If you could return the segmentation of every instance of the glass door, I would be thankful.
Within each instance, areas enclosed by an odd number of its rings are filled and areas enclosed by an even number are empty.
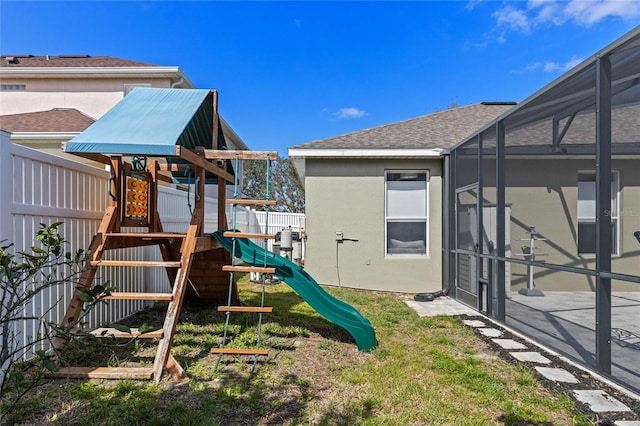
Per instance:
[[[475,308],[478,308],[478,284],[479,276],[478,249],[479,245],[478,230],[478,183],[456,189],[456,281],[456,295],[459,300]]]

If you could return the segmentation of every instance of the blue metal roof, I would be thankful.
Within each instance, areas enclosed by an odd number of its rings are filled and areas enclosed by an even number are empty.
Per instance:
[[[176,156],[176,144],[191,149],[198,147],[212,149],[213,109],[213,96],[211,90],[195,89],[179,89],[145,88],[137,87],[96,122],[79,135],[69,141],[65,146],[65,152],[120,155],[167,156]]]

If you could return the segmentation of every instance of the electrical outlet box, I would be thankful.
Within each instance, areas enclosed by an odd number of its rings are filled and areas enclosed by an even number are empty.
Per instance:
[[[343,232],[339,231],[336,231],[336,241],[343,241],[344,235],[343,237]]]

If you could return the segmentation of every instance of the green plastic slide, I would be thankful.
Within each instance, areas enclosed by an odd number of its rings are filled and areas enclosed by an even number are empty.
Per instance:
[[[358,349],[364,351],[370,351],[375,348],[377,343],[374,330],[370,322],[364,317],[352,306],[330,295],[307,273],[299,266],[285,258],[262,248],[246,238],[236,238],[234,247],[233,239],[223,237],[224,231],[217,231],[211,235],[230,253],[247,264],[254,266],[262,266],[273,267],[277,270],[274,275],[288,285],[303,299],[322,316],[347,330],[355,339]]]

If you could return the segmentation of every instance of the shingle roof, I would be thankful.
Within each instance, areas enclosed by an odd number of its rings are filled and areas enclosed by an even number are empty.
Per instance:
[[[81,132],[93,124],[95,120],[75,109],[51,109],[53,110],[28,113],[5,115],[0,116],[0,129],[13,133],[20,132],[52,133]]]
[[[33,67],[37,68],[56,67],[108,67],[149,67],[158,66],[151,64],[108,56],[70,55],[46,56],[20,55],[1,55],[0,67],[7,68],[20,68]]]
[[[402,121],[345,134],[321,140],[309,142],[291,147],[293,149],[423,149],[448,148],[452,147],[483,127],[514,106],[513,102],[497,103],[485,102],[446,110]]]

